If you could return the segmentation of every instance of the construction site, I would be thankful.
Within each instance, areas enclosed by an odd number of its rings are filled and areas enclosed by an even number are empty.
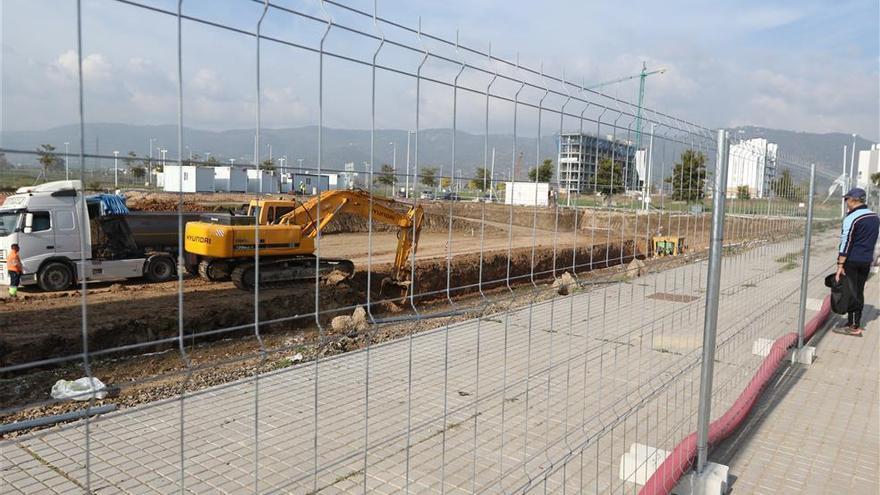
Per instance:
[[[392,273],[399,234],[385,223],[370,222],[361,215],[343,213],[328,224],[320,239],[320,253],[327,257],[348,259],[354,263],[354,273],[321,278],[317,319],[314,281],[306,280],[276,288],[263,288],[259,293],[262,346],[254,337],[254,292],[241,290],[229,281],[211,281],[187,274],[182,280],[183,324],[190,363],[197,370],[186,386],[194,390],[322,356],[361,348],[368,339],[374,343],[558,296],[561,279],[579,291],[704,259],[708,245],[707,215],[549,207],[516,207],[500,204],[431,201],[422,203],[425,212],[415,256],[408,258],[405,268],[416,275],[409,292],[381,295],[381,282]],[[151,283],[141,279],[88,284],[88,332],[92,371],[116,391],[108,403],[132,405],[178,393],[177,385],[186,366],[178,353],[178,280]],[[74,356],[82,350],[81,290],[69,289],[52,292],[26,291],[16,301],[4,300],[0,307],[2,366],[15,366],[53,356]],[[8,373],[0,384],[0,397],[11,406],[39,402],[57,379],[81,372],[81,362],[74,360]],[[175,194],[130,192],[125,200],[134,212],[225,211],[248,204],[253,195],[187,195],[182,198]],[[728,238],[735,250],[796,236],[800,222],[782,218],[730,218]],[[648,250],[648,240],[656,236],[681,237],[687,247],[679,256],[655,257]],[[78,405],[67,403],[22,410],[4,419],[13,421],[74,410]],[[378,333],[368,335],[365,331],[374,320],[386,321]],[[360,320],[339,322],[353,314]]]
[[[564,12],[539,3],[473,6],[423,2],[122,0],[69,2],[2,0],[0,129],[0,493],[240,494],[558,494],[721,495],[747,493],[875,494],[880,490],[878,301],[880,176],[875,121],[861,79],[877,75],[853,64],[878,58],[854,39],[876,39],[876,27],[844,34],[857,20],[877,18],[864,5],[783,15],[766,6],[643,5],[634,13],[613,6],[566,4]],[[850,76],[849,93],[827,98],[827,74],[809,73],[818,53],[841,54],[828,41],[853,44],[841,66],[820,56],[820,65]],[[804,46],[817,21],[831,31]]]

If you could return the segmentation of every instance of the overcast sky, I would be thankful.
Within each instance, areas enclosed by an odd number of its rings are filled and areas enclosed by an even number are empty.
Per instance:
[[[491,41],[493,53],[537,69],[543,63],[545,72],[587,85],[638,73],[642,61],[669,71],[647,80],[646,105],[711,127],[747,124],[811,132],[855,132],[876,142],[880,136],[880,12],[877,0],[716,2],[675,0],[638,2],[453,0],[431,1],[379,0],[379,16],[415,27],[421,14],[423,31],[452,40],[459,29],[462,44],[485,49]],[[176,18],[110,0],[83,0],[83,34],[86,119],[91,122],[119,122],[137,124],[176,124]],[[2,101],[2,130],[40,129],[77,122],[75,0],[2,0]],[[255,124],[254,38],[194,22],[184,22],[185,125],[205,129],[246,128]],[[311,51],[264,41],[262,56],[262,122],[265,127],[292,127],[317,123],[317,56]],[[343,128],[370,128],[370,67],[327,57],[325,64],[325,125]],[[380,127],[415,128],[415,79],[378,71],[376,125]],[[261,6],[249,0],[184,0],[184,13],[254,32]],[[317,47],[324,26],[318,22],[271,9],[263,25],[263,33],[302,46]],[[452,90],[436,84],[422,83],[419,113],[421,127],[451,127]],[[369,61],[378,43],[335,27],[325,41],[326,50]],[[464,130],[480,131],[485,111],[485,98],[465,91],[458,99],[457,124]],[[422,57],[387,44],[378,57],[379,63],[415,73]],[[510,132],[511,105],[495,101],[490,108],[493,132]],[[370,20],[328,5],[327,12],[339,23],[373,33]],[[455,78],[456,67],[430,58],[422,74],[447,82]],[[631,101],[637,97],[638,81],[603,87],[609,94]],[[321,17],[316,1],[278,0],[278,4]],[[387,39],[421,47],[415,35],[384,26]],[[459,83],[473,87],[486,87],[488,76],[466,70]],[[524,108],[520,132],[534,134],[536,112]],[[175,11],[176,0],[139,0],[144,4]],[[430,52],[455,57],[454,49],[426,42]],[[558,117],[544,115],[543,133],[559,127]],[[372,12],[373,2],[342,0],[348,5]],[[500,83],[492,88],[512,97],[516,87]],[[541,92],[524,91],[522,101],[538,102]],[[558,109],[563,99],[550,97],[544,104]],[[460,54],[469,63],[480,63],[473,56]]]

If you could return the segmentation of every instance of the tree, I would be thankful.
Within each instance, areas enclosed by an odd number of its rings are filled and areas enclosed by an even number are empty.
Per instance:
[[[379,183],[391,187],[392,189],[396,182],[395,172],[394,168],[388,164],[382,164],[380,168],[379,177],[375,180]]]
[[[195,153],[192,153],[189,159],[184,161],[184,165],[187,165],[202,166],[201,162],[201,158],[199,154]]]
[[[789,169],[784,169],[779,177],[771,182],[771,190],[775,196],[786,199],[799,201],[805,199],[808,186],[795,184],[793,180]]]
[[[475,169],[474,177],[469,181],[469,188],[481,191],[486,191],[490,189],[492,185],[492,183],[489,170],[483,167],[479,167]]]
[[[56,168],[58,161],[57,155],[54,153],[55,147],[50,144],[42,144],[37,148],[38,158],[38,162],[40,163],[44,177],[48,177],[48,173]]]
[[[878,172],[871,175],[870,178],[874,186],[880,188],[880,172]]]
[[[441,188],[449,188],[452,183],[452,179],[449,177],[442,177],[440,180],[440,184]]]
[[[0,153],[0,170],[4,170],[9,169],[13,166],[11,164],[8,160],[5,155],[5,153]]]
[[[215,166],[219,163],[216,157],[212,156],[209,156],[206,161],[207,165],[210,166]]]
[[[706,157],[703,153],[691,149],[687,149],[681,155],[681,161],[675,164],[672,176],[666,178],[665,182],[670,184],[673,190],[672,195],[673,200],[690,202],[702,200],[705,196],[705,186],[707,175],[705,164],[706,162]]]
[[[261,161],[260,168],[261,170],[274,171],[275,169],[274,159],[267,159],[262,162]]]
[[[528,175],[530,181],[535,182],[536,180],[536,172],[537,174],[537,182],[548,182],[552,179],[553,173],[553,161],[550,159],[545,159],[541,165],[537,169],[533,168],[529,170]]]
[[[737,199],[743,200],[747,200],[751,199],[749,188],[749,186],[745,185],[737,186]]]
[[[622,164],[613,162],[610,158],[605,158],[599,159],[599,164],[596,179],[596,190],[601,194],[610,202],[611,197],[615,191],[619,193],[623,191],[623,177]]]
[[[421,184],[427,187],[431,188],[435,187],[437,183],[436,174],[438,169],[434,167],[427,167],[422,169],[421,174],[420,180]]]
[[[146,173],[146,169],[142,166],[135,166],[131,168],[131,172],[132,176],[136,179],[142,179],[145,177]]]

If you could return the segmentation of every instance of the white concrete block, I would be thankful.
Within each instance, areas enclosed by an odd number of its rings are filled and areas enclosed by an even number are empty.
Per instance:
[[[791,356],[791,360],[792,364],[799,364],[810,365],[815,357],[816,353],[816,348],[812,346],[805,346],[800,349],[793,349]]]
[[[762,357],[766,357],[770,353],[774,340],[772,339],[760,338],[753,342],[752,354],[757,355]]]
[[[670,453],[666,451],[637,443],[632,443],[629,452],[622,454],[621,459],[619,473],[620,479],[629,482],[644,485]]]
[[[823,299],[807,298],[806,300],[805,309],[812,311],[819,311],[823,303]]]
[[[722,495],[728,493],[728,477],[729,467],[724,465],[708,462],[702,475],[697,475],[696,471],[692,471],[684,476],[674,488],[671,492],[672,495]]]

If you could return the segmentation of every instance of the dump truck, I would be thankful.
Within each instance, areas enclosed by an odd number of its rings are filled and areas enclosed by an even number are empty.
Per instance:
[[[231,279],[239,289],[252,290],[259,279],[260,286],[277,286],[299,281],[311,281],[335,271],[350,277],[354,270],[354,264],[349,260],[315,255],[315,239],[326,226],[341,214],[346,213],[398,227],[398,244],[392,272],[382,285],[395,285],[405,290],[411,282],[408,278],[407,262],[415,252],[424,216],[422,206],[403,203],[364,191],[356,190],[329,190],[303,203],[287,200],[252,200],[245,215],[223,214],[205,214],[201,220],[187,223],[185,233],[186,264],[206,279],[217,281]]]
[[[202,213],[184,213],[181,218],[175,213],[129,212],[119,198],[116,208],[111,195],[84,196],[80,180],[67,180],[44,183],[36,186],[20,188],[0,206],[0,285],[9,285],[6,260],[12,244],[18,244],[24,269],[21,285],[37,285],[46,292],[69,289],[84,278],[88,281],[107,281],[142,277],[155,283],[173,279],[177,275],[180,223],[198,219]]]

